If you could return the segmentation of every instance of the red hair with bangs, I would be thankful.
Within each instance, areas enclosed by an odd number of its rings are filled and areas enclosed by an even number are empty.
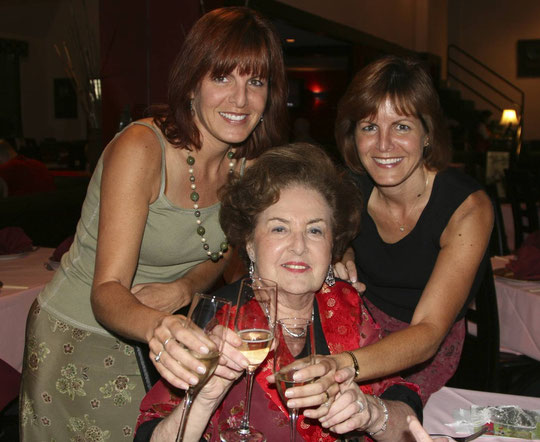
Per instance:
[[[451,158],[451,151],[448,133],[436,90],[428,73],[420,61],[409,57],[386,56],[368,65],[356,74],[345,94],[339,102],[335,130],[336,141],[347,165],[356,172],[363,172],[364,170],[359,158],[355,141],[355,130],[357,122],[363,119],[374,117],[377,113],[379,108],[388,98],[398,114],[418,117],[430,139],[430,147],[424,151],[424,163],[429,169],[441,170],[448,166]]]
[[[246,140],[237,146],[236,157],[254,158],[271,146],[282,144],[286,136],[286,109],[287,83],[280,40],[271,23],[257,12],[249,8],[241,7],[229,7],[216,9],[206,14],[197,21],[188,34],[181,50],[173,64],[169,77],[168,107],[154,113],[156,122],[170,143],[182,148],[197,150],[201,148],[200,134],[194,122],[190,108],[190,98],[198,89],[206,74],[215,77],[227,75],[237,69],[241,75],[249,74],[266,79],[268,86],[268,96],[263,120]]]

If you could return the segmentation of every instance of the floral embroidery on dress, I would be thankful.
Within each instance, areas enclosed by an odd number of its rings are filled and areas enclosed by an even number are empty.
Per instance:
[[[44,403],[48,403],[46,404],[52,403],[52,397],[48,392],[44,391],[41,395],[42,398]]]
[[[110,355],[108,355],[103,361],[105,367],[108,368],[113,366],[115,361],[114,357]]]
[[[134,349],[133,347],[128,345],[124,345],[124,347],[123,351],[124,355],[129,356],[133,355],[134,353]]]
[[[95,398],[91,400],[90,403],[92,409],[96,409],[100,407],[100,403],[99,399]]]
[[[72,417],[69,419],[68,428],[72,433],[77,433],[69,440],[73,442],[101,442],[110,439],[110,430],[104,430],[95,425],[95,420],[90,419],[86,413],[83,418],[76,417]]]
[[[80,329],[74,328],[72,330],[72,338],[79,342],[82,342],[86,337],[90,336],[90,332],[86,331]]]
[[[118,407],[121,407],[128,403],[130,403],[132,398],[130,391],[135,389],[136,385],[133,383],[129,383],[129,378],[126,376],[120,375],[114,380],[110,381],[104,386],[99,389],[105,399],[113,398],[113,404]]]
[[[64,354],[72,354],[74,350],[74,348],[72,344],[68,342],[63,345],[63,350]]]
[[[30,399],[26,393],[24,393],[22,400],[20,417],[21,423],[23,427],[29,424],[33,425],[37,424],[37,416],[34,410],[33,405],[34,401]]]
[[[51,425],[51,421],[48,417],[44,416],[40,419],[43,426],[49,426]]]
[[[35,371],[39,368],[39,364],[43,362],[51,351],[47,346],[45,342],[41,342],[40,344],[37,344],[37,340],[35,336],[30,336],[27,341],[27,358],[28,366],[31,370]]]
[[[73,364],[69,364],[61,368],[61,376],[56,382],[56,390],[63,394],[67,394],[73,401],[75,398],[75,396],[86,396],[86,393],[83,387],[84,387],[85,382],[83,378],[77,376],[77,367]]]
[[[51,331],[54,332],[59,331],[63,333],[64,333],[70,330],[70,328],[68,324],[50,316],[48,316],[49,320],[51,323]]]
[[[133,433],[133,428],[127,425],[123,427],[122,431],[125,437],[131,436]]]

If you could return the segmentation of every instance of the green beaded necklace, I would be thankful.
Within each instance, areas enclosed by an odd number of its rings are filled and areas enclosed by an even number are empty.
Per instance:
[[[195,163],[195,158],[188,153],[187,159],[188,169],[190,176],[189,178],[191,183],[190,188],[191,186],[192,191],[189,198],[194,202],[193,206],[195,210],[194,214],[196,218],[197,228],[197,233],[201,238],[202,247],[213,262],[217,262],[228,249],[228,243],[226,238],[220,245],[220,250],[214,252],[210,251],[210,247],[204,235],[206,231],[202,224],[200,217],[201,213],[198,205],[199,195],[196,190],[195,178],[193,174],[194,170],[193,167]],[[227,153],[227,157],[229,160],[229,174],[233,174],[235,162],[233,161],[234,153],[231,149]]]

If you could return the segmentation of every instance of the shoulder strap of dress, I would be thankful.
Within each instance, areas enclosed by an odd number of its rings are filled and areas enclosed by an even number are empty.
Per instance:
[[[148,123],[140,121],[136,121],[130,124],[142,125],[152,130],[155,134],[159,141],[161,148],[162,153],[161,156],[161,182],[159,194],[160,196],[164,193],[166,181],[166,167],[165,146],[165,142],[163,138],[162,133],[156,128],[152,125]]]

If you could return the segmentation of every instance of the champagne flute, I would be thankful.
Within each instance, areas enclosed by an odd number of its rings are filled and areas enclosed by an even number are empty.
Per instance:
[[[220,433],[221,441],[228,442],[249,441],[254,442],[265,441],[264,434],[250,426],[249,420],[254,373],[269,353],[273,340],[277,301],[277,283],[261,278],[247,278],[242,280],[237,303],[237,310],[235,320],[235,330],[243,342],[239,350],[248,360],[249,364],[246,370],[246,388],[245,409],[240,426],[225,430]]]
[[[274,370],[276,386],[279,394],[285,406],[287,402],[285,394],[286,389],[293,387],[300,386],[313,382],[316,379],[306,380],[297,383],[293,378],[294,373],[299,370],[315,363],[315,344],[314,339],[313,324],[310,319],[292,318],[288,318],[277,321],[275,329],[275,333],[276,345],[274,359]],[[290,426],[290,442],[296,441],[296,426],[298,415],[298,408],[288,409],[289,414]]]
[[[212,375],[217,367],[224,344],[225,335],[225,331],[228,325],[230,312],[232,303],[225,299],[214,296],[197,293],[195,294],[191,304],[187,318],[183,326],[190,329],[194,334],[199,335],[209,349],[208,354],[202,354],[190,349],[185,348],[191,355],[203,363],[206,368],[205,374],[195,373],[199,380],[197,384],[189,387],[185,394],[178,434],[175,442],[181,442],[184,434],[186,421],[194,397],[201,389]]]

